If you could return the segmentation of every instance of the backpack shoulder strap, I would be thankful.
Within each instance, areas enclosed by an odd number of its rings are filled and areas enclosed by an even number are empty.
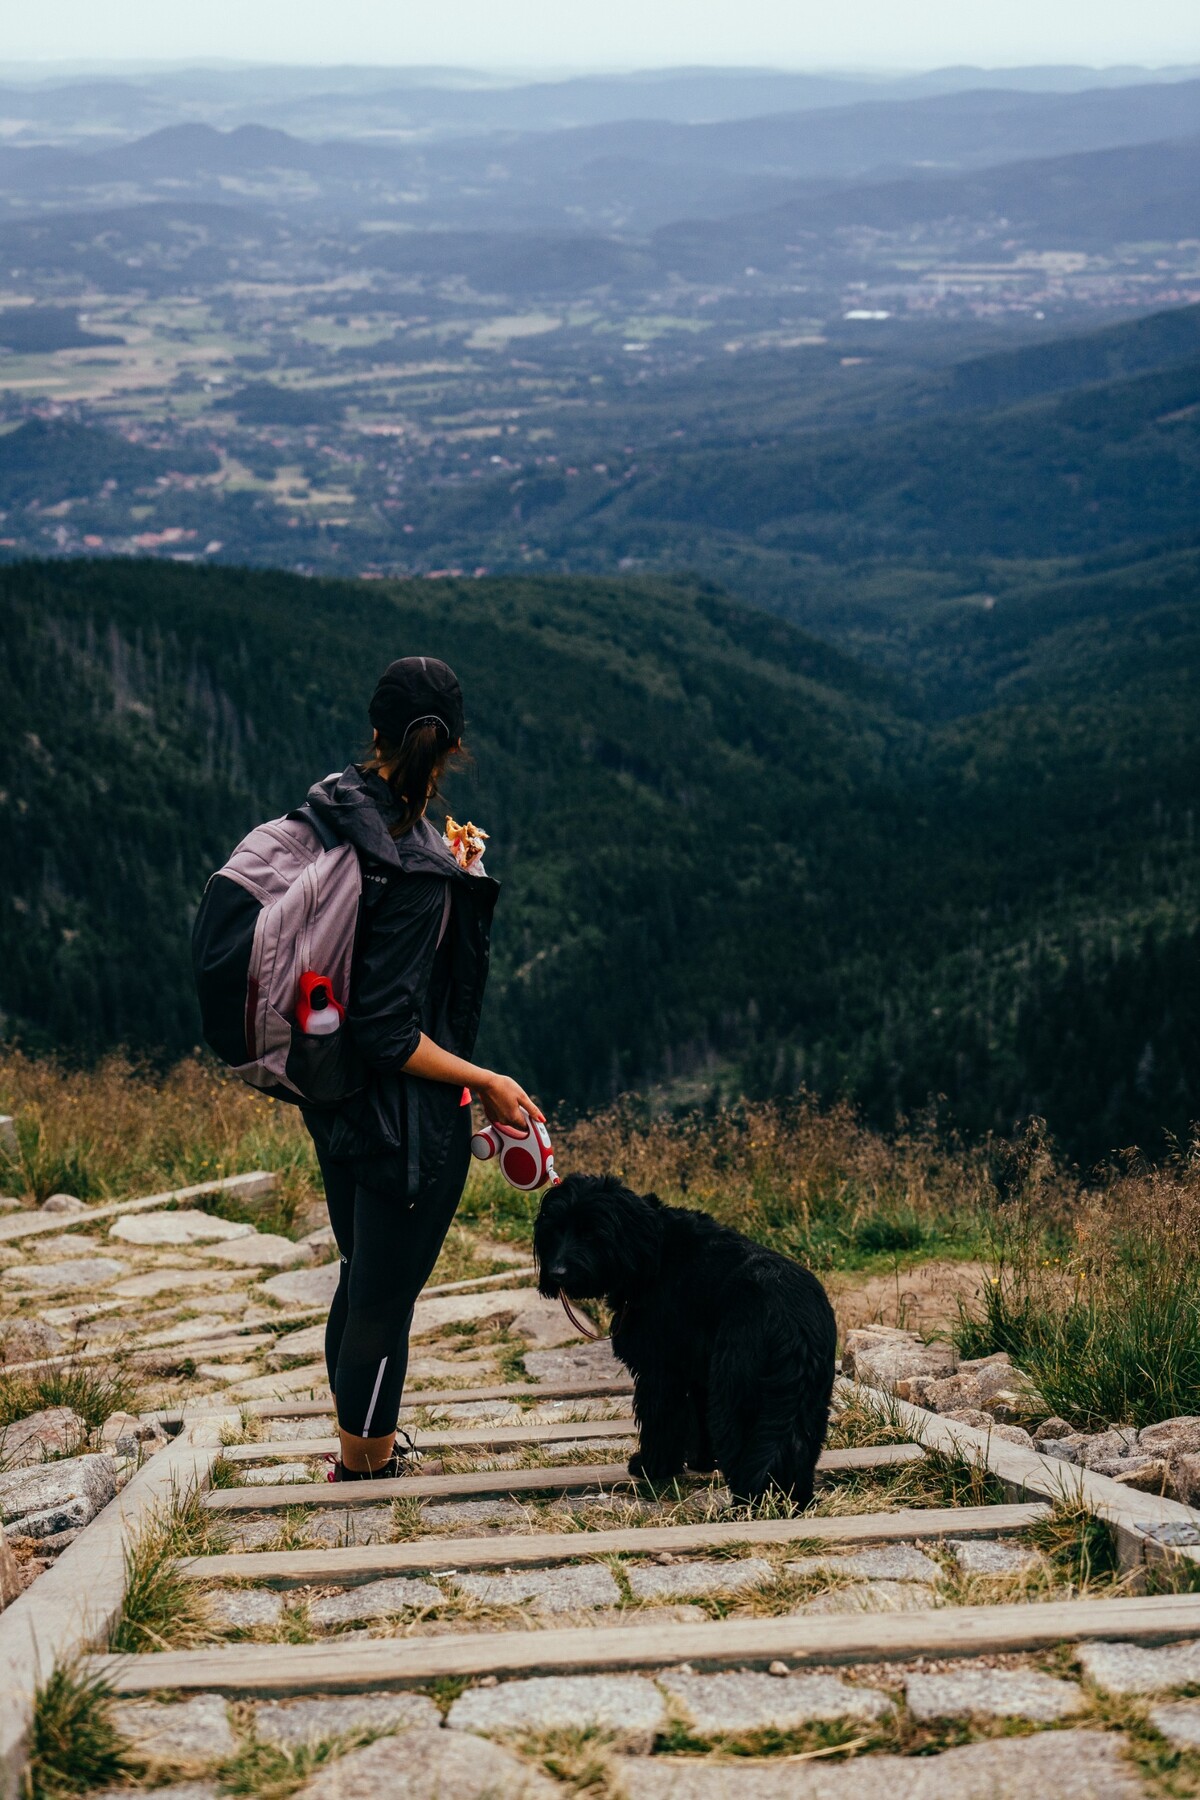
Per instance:
[[[312,829],[323,849],[328,851],[337,847],[343,840],[309,803],[306,802],[284,815],[289,819],[295,820],[305,823]]]

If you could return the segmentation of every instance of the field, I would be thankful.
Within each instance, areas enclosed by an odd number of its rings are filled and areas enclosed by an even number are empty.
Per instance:
[[[453,1731],[497,1687],[514,1720],[479,1718],[507,1781],[536,1768],[567,1796],[628,1800],[637,1758],[654,1779],[719,1779],[728,1765],[773,1780],[817,1757],[873,1777],[873,1758],[980,1757],[980,1780],[1028,1767],[1055,1785],[1063,1758],[1133,1769],[1155,1800],[1187,1795],[1196,1762],[1167,1709],[1124,1695],[1109,1647],[1073,1643],[1073,1622],[1108,1606],[1119,1637],[1142,1589],[1191,1618],[1194,1562],[1131,1565],[1107,1516],[1055,1476],[1014,1506],[978,1451],[926,1443],[907,1412],[867,1385],[840,1395],[816,1499],[802,1516],[778,1495],[746,1508],[709,1476],[631,1486],[621,1472],[635,1437],[618,1368],[529,1286],[530,1230],[536,1203],[478,1165],[415,1323],[403,1424],[424,1452],[405,1480],[340,1491],[324,1484],[333,1433],[321,1347],[331,1244],[307,1137],[295,1110],[265,1102],[197,1058],[157,1075],[112,1058],[86,1072],[8,1052],[0,1065],[0,1102],[16,1123],[0,1179],[14,1194],[2,1226],[37,1230],[0,1248],[6,1303],[0,1370],[0,1500],[7,1510],[7,1592],[29,1589],[106,1522],[50,1532],[21,1489],[114,1458],[118,1484],[150,1481],[154,1504],[130,1486],[124,1573],[82,1661],[67,1653],[33,1696],[28,1782],[35,1800],[206,1774],[223,1793],[286,1800],[385,1734],[411,1730],[403,1755],[455,1758]],[[926,1121],[885,1135],[801,1093],[787,1101],[655,1116],[636,1098],[555,1134],[562,1168],[609,1168],[676,1205],[700,1206],[819,1270],[837,1305],[844,1357],[863,1381],[874,1350],[960,1368],[947,1379],[916,1378],[927,1426],[987,1421],[986,1445],[1084,1446],[1083,1480],[1117,1444],[1131,1484],[1158,1495],[1198,1459],[1136,1456],[1138,1426],[1188,1432],[1200,1403],[1193,1314],[1200,1282],[1200,1180],[1191,1157],[1159,1170],[1121,1165],[1084,1189],[1034,1126],[1018,1142],[955,1143]],[[278,1174],[273,1192],[255,1200],[212,1191],[113,1219],[113,1198],[214,1181],[254,1168]],[[569,1730],[554,1709],[556,1686],[514,1679],[522,1670],[579,1666],[576,1639],[603,1673],[561,1689],[581,1711]],[[606,1701],[642,1691],[621,1666],[632,1657],[650,1705],[664,1682],[670,1706],[634,1737]],[[697,1678],[680,1654],[724,1667],[774,1644],[771,1673]],[[1167,1650],[1160,1687],[1192,1679]],[[199,1488],[181,1486],[172,1456],[203,1471]],[[177,1448],[155,1420],[185,1409]],[[345,1677],[352,1689],[331,1702],[310,1696]],[[961,1408],[969,1388],[991,1412]],[[465,1644],[473,1677],[455,1672]]]
[[[581,90],[436,88],[331,97],[319,84],[303,106],[278,71],[254,97],[219,76],[185,101],[173,80],[101,86],[76,118],[72,85],[0,96],[0,428],[53,419],[156,453],[148,480],[92,480],[79,442],[34,484],[6,480],[0,439],[0,553],[148,555],[353,574],[435,576],[450,571],[701,567],[774,606],[806,576],[804,547],[746,525],[697,535],[687,506],[662,530],[639,529],[641,492],[704,449],[736,456],[797,435],[937,406],[947,366],[1193,302],[1200,294],[1194,202],[1198,83],[1179,77],[1081,93],[990,93],[979,72],[959,71],[960,92],[919,95],[893,83],[775,112],[786,87],[754,75],[719,101],[693,73],[655,89],[618,79],[604,104],[633,110],[587,123]],[[340,135],[313,139],[318,117]]]
[[[1147,1425],[1200,1411],[1200,1369],[1194,1325],[1200,1298],[1200,1159],[1185,1148],[1157,1169],[1127,1157],[1084,1185],[1033,1124],[1020,1140],[964,1145],[939,1134],[933,1122],[886,1134],[869,1128],[844,1104],[826,1108],[802,1094],[790,1100],[653,1118],[638,1100],[580,1121],[556,1134],[559,1168],[610,1172],[672,1204],[696,1206],[814,1268],[828,1284],[844,1331],[877,1321],[956,1341],[968,1358],[1006,1351],[1029,1375],[1049,1410],[1081,1430]],[[0,1165],[0,1183],[32,1205],[65,1190],[90,1203],[190,1185],[265,1167],[282,1177],[269,1206],[200,1201],[296,1240],[323,1222],[323,1200],[309,1138],[295,1109],[258,1100],[213,1065],[192,1059],[159,1078],[113,1058],[86,1073],[9,1053],[0,1066],[0,1106],[15,1115],[20,1158]],[[537,1199],[508,1188],[493,1169],[473,1167],[464,1203],[433,1281],[468,1279],[501,1266],[478,1246],[510,1245],[528,1256]]]

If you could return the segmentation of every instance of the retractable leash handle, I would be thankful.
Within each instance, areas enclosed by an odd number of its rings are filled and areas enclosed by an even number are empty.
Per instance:
[[[553,1146],[546,1126],[525,1113],[525,1128],[523,1132],[490,1124],[472,1136],[471,1153],[480,1160],[498,1158],[501,1171],[508,1183],[520,1191],[533,1192],[547,1184],[557,1185],[559,1178],[555,1172]]]
[[[561,1179],[555,1170],[553,1148],[547,1127],[525,1113],[526,1130],[518,1135],[510,1128],[503,1130],[491,1122],[472,1136],[471,1153],[479,1160],[499,1159],[501,1172],[510,1185],[521,1191],[532,1192],[546,1185],[558,1185]],[[575,1329],[586,1338],[596,1341],[603,1336],[591,1323],[576,1314],[565,1292],[560,1289],[558,1297],[566,1315]]]

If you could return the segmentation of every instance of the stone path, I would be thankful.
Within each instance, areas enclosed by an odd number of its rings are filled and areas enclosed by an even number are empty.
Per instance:
[[[4,1245],[5,1340],[53,1357],[74,1346],[97,1358],[134,1344],[151,1403],[184,1408],[184,1432],[239,1446],[220,1479],[243,1489],[247,1510],[219,1515],[235,1568],[207,1574],[207,1554],[188,1567],[204,1617],[202,1646],[103,1665],[122,1691],[113,1716],[152,1785],[175,1800],[217,1800],[256,1744],[307,1757],[301,1794],[314,1800],[386,1795],[472,1800],[488,1795],[570,1800],[586,1761],[596,1800],[1030,1800],[1125,1800],[1158,1793],[1140,1768],[1168,1756],[1200,1787],[1200,1598],[1182,1600],[1173,1637],[981,1650],[970,1638],[973,1611],[1035,1619],[1041,1603],[1075,1598],[1061,1568],[1016,1525],[948,1505],[919,1461],[827,1474],[811,1515],[770,1524],[738,1513],[718,1479],[690,1478],[660,1495],[607,1481],[567,1494],[548,1491],[569,1468],[626,1454],[619,1436],[579,1438],[583,1423],[629,1419],[629,1395],[593,1389],[622,1383],[607,1343],[582,1343],[565,1317],[527,1283],[426,1295],[417,1308],[405,1425],[428,1449],[417,1474],[440,1482],[332,1502],[316,1450],[333,1432],[316,1310],[327,1304],[338,1272],[321,1225],[288,1239],[218,1217],[195,1204],[102,1220],[66,1209],[56,1230]],[[28,1568],[48,1566],[167,1437],[151,1420],[121,1413],[95,1429],[65,1409],[47,1409],[0,1435],[0,1513]],[[900,1377],[906,1333],[856,1332],[860,1376],[925,1382],[935,1399],[1003,1397],[1012,1373],[983,1363],[958,1373],[947,1345],[921,1347],[914,1376]],[[887,1650],[897,1625],[915,1647],[931,1620],[951,1617],[959,1653]],[[496,1471],[496,1493],[470,1493],[472,1475]],[[296,1495],[270,1507],[257,1491],[291,1484]],[[871,1440],[860,1418],[850,1443]]]

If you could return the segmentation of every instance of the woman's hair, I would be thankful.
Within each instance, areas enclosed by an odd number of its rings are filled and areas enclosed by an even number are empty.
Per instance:
[[[438,784],[451,758],[464,753],[461,742],[450,743],[435,723],[419,725],[409,731],[399,747],[378,732],[362,766],[365,771],[376,773],[389,787],[400,816],[389,828],[393,837],[399,837],[410,831],[424,813],[430,801],[440,797]]]

